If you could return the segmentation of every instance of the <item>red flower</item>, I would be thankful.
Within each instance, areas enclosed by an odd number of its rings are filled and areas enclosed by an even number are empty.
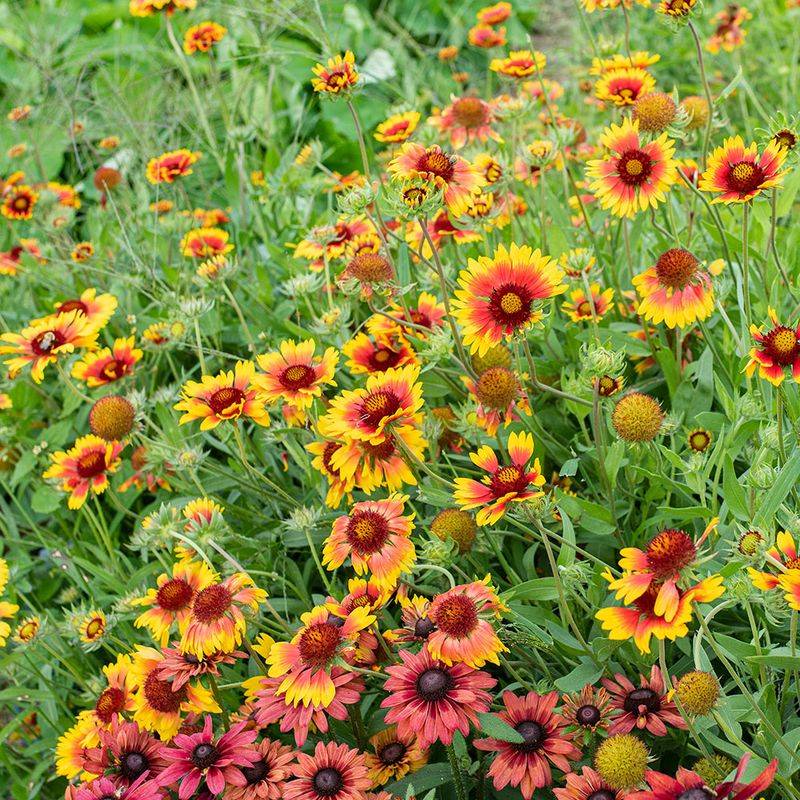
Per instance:
[[[602,679],[603,685],[612,696],[613,719],[609,729],[609,735],[630,733],[634,728],[646,729],[655,736],[663,736],[667,734],[667,725],[686,730],[687,725],[666,692],[662,674],[658,666],[653,665],[649,680],[642,675],[638,689],[625,675],[619,673],[615,675],[616,682],[609,679]]]
[[[391,694],[381,702],[381,707],[390,709],[384,718],[387,724],[396,724],[400,736],[415,732],[421,747],[426,747],[437,741],[449,746],[456,730],[467,736],[471,722],[475,723],[478,713],[487,712],[491,698],[487,691],[497,683],[488,673],[473,669],[462,663],[449,666],[432,658],[426,647],[420,653],[414,654],[407,650],[399,651],[402,664],[388,667],[386,671],[390,676],[383,687]]]
[[[178,786],[178,800],[185,800],[193,795],[201,784],[212,794],[219,794],[235,780],[240,780],[240,767],[251,767],[260,760],[259,752],[251,746],[257,735],[256,730],[246,730],[246,723],[240,723],[233,726],[215,742],[212,727],[212,718],[207,715],[201,732],[188,735],[179,733],[172,742],[177,746],[165,749],[164,756],[173,763],[159,776],[158,781],[161,786]]]
[[[298,764],[294,769],[295,779],[288,783],[283,795],[284,800],[363,800],[365,790],[370,788],[371,782],[363,755],[343,744],[327,743],[318,742],[313,756],[298,753]]]
[[[489,738],[474,740],[477,749],[498,753],[487,774],[493,778],[494,787],[499,791],[509,784],[519,788],[525,800],[531,800],[536,789],[552,784],[551,764],[566,773],[571,771],[570,762],[580,759],[581,753],[565,732],[566,724],[562,716],[552,713],[558,699],[558,693],[554,691],[542,696],[532,691],[522,698],[510,692],[503,693],[503,700],[506,710],[497,714],[501,719],[516,730],[523,738],[523,742],[515,743]]]
[[[100,775],[104,774],[123,786],[133,785],[142,776],[148,779],[154,779],[165,769],[168,763],[164,756],[165,745],[150,733],[141,729],[136,722],[122,722],[114,721],[109,730],[98,730],[101,746],[88,751],[85,767],[87,772]]]

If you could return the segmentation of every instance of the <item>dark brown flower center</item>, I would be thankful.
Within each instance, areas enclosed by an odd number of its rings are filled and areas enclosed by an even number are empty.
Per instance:
[[[520,467],[513,465],[500,467],[491,479],[490,487],[495,497],[501,497],[512,492],[521,493],[527,489],[529,482],[527,477]]]
[[[151,708],[160,713],[175,714],[179,712],[182,703],[186,698],[186,686],[182,687],[176,691],[172,691],[172,684],[167,681],[160,680],[154,672],[146,678],[143,690],[146,699]]]
[[[310,626],[302,633],[298,645],[300,655],[305,664],[318,667],[322,667],[328,664],[335,656],[341,640],[341,634],[338,626],[330,622],[322,622]]]
[[[79,458],[77,462],[77,471],[80,477],[86,479],[95,477],[103,473],[106,470],[105,451],[90,451]]]
[[[437,147],[434,147],[429,150],[421,157],[417,167],[418,171],[431,173],[446,182],[450,181],[453,177],[455,170],[454,160]]]
[[[437,627],[449,636],[456,638],[464,638],[469,636],[477,627],[479,619],[475,602],[465,595],[454,595],[447,598],[437,606],[433,621]]]
[[[675,800],[713,800],[714,795],[708,790],[701,787],[689,789],[681,793]]]
[[[524,741],[514,745],[516,750],[528,753],[538,750],[542,745],[546,738],[546,731],[540,723],[532,720],[527,720],[517,724],[514,729],[523,737]]]
[[[251,786],[260,782],[266,778],[269,772],[270,767],[266,760],[262,759],[251,766],[245,766],[239,767],[246,780],[248,785]]]
[[[191,754],[191,761],[198,769],[203,770],[208,769],[216,763],[219,755],[216,747],[210,743],[202,743],[195,746]]]
[[[379,390],[379,391],[371,393],[364,398],[361,405],[361,419],[370,427],[376,428],[384,418],[393,415],[400,407],[400,400],[395,393],[389,390]]]
[[[63,335],[59,331],[48,330],[37,335],[31,342],[31,350],[38,356],[42,356],[50,354],[53,350],[62,345],[66,341]]]
[[[396,451],[394,435],[388,434],[383,442],[377,445],[367,442],[363,446],[365,452],[373,458],[384,460],[390,458]]]
[[[370,365],[373,371],[383,371],[396,366],[400,361],[402,357],[401,353],[394,350],[387,346],[377,346],[370,355],[369,360]]]
[[[225,587],[219,584],[207,587],[196,595],[192,611],[193,616],[202,623],[209,623],[221,619],[231,608],[233,598],[231,592]]]
[[[235,387],[224,387],[214,392],[207,401],[208,404],[215,414],[221,414],[231,409],[242,402],[244,398],[244,393],[239,389]]]
[[[194,593],[192,588],[186,581],[179,579],[172,579],[165,583],[158,589],[156,597],[157,604],[163,609],[170,611],[178,611],[187,607],[191,601]]]
[[[347,539],[353,549],[360,555],[369,555],[380,551],[390,536],[390,530],[386,520],[381,514],[373,511],[355,511],[348,523],[346,533]]]
[[[414,626],[414,636],[419,639],[427,639],[428,637],[436,628],[435,624],[427,617],[425,618],[421,618],[417,620]]]
[[[400,762],[406,754],[407,750],[406,745],[399,741],[394,741],[382,748],[378,754],[381,762],[386,765],[394,765]]]
[[[619,178],[625,185],[632,186],[639,186],[647,181],[652,171],[654,162],[650,155],[640,149],[634,149],[624,153],[617,159],[617,174]]]
[[[341,772],[333,767],[329,767],[319,770],[314,776],[312,782],[314,790],[320,795],[324,797],[331,797],[339,793],[344,786],[344,780]]]
[[[729,180],[731,187],[737,192],[741,194],[747,194],[758,189],[765,177],[764,172],[760,166],[756,164],[748,162],[738,162],[738,163],[730,165]]]
[[[594,792],[587,797],[587,800],[617,800],[617,794],[614,790],[606,789],[601,789]]]
[[[149,769],[149,761],[143,753],[136,751],[131,751],[121,755],[119,762],[119,771],[121,776],[127,781],[132,782]]]
[[[587,704],[578,708],[575,716],[579,724],[588,727],[592,727],[598,724],[601,718],[601,712],[595,705]]]
[[[640,709],[644,707],[646,713],[657,713],[661,708],[661,702],[658,694],[651,689],[644,687],[633,690],[628,693],[623,702],[624,709],[630,713],[635,714],[641,713]]]
[[[435,702],[443,700],[453,687],[455,682],[450,672],[444,669],[434,667],[426,670],[421,673],[417,679],[416,684],[416,688],[419,695],[425,702]]]
[[[492,316],[497,323],[513,329],[520,327],[529,321],[531,317],[531,308],[533,297],[527,287],[516,284],[505,284],[494,289],[491,294],[489,302],[489,310]]]
[[[311,366],[297,364],[287,367],[281,374],[279,380],[282,385],[287,389],[296,390],[303,388],[307,388],[314,383],[316,376],[315,370]]]

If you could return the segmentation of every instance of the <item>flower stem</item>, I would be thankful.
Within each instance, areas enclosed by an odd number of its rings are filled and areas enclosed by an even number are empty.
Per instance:
[[[448,744],[446,749],[456,791],[457,800],[467,800],[467,797],[464,785],[463,778],[453,744]]]

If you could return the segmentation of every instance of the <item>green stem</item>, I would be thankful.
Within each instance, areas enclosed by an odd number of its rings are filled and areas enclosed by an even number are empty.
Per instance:
[[[453,744],[448,744],[446,749],[456,791],[457,800],[467,800],[467,795],[465,790],[463,778]]]

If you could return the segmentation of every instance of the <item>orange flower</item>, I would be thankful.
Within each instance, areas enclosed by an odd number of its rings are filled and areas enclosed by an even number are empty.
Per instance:
[[[70,256],[72,260],[78,263],[86,261],[94,255],[94,247],[92,243],[87,241],[77,243],[71,252]]]
[[[595,85],[595,96],[605,102],[609,102],[618,107],[632,106],[638,98],[651,92],[655,87],[655,80],[645,69],[626,67],[604,73]]]
[[[74,310],[69,312],[61,313],[34,322],[19,333],[6,332],[0,335],[0,341],[10,342],[0,346],[0,354],[13,354],[12,358],[6,359],[10,377],[14,378],[26,365],[31,365],[31,376],[36,383],[42,382],[46,365],[56,362],[60,356],[69,354],[79,347],[91,348],[96,347],[97,329],[81,311]]]
[[[494,59],[490,62],[490,70],[504,76],[516,79],[526,78],[536,73],[540,73],[546,67],[546,56],[539,51],[519,50],[517,51],[510,51],[507,57]]]
[[[184,52],[189,55],[199,52],[209,52],[212,47],[223,39],[227,32],[227,29],[215,22],[209,21],[205,21],[187,29],[184,35],[183,48]]]
[[[353,375],[359,374],[383,372],[391,368],[418,363],[414,351],[402,336],[395,335],[381,336],[373,338],[361,332],[344,344],[341,351],[347,358],[347,366]]]
[[[160,12],[164,12],[168,17],[180,10],[187,11],[195,8],[197,0],[130,0],[129,5],[129,11],[132,16],[137,17],[145,17],[153,15]]]
[[[72,376],[86,383],[91,388],[109,384],[117,381],[132,374],[134,366],[143,356],[142,350],[134,347],[135,340],[133,336],[124,339],[116,339],[112,348],[105,348],[85,354],[82,359],[73,366]]]
[[[396,143],[406,141],[412,134],[418,125],[421,114],[416,111],[411,111],[392,115],[377,126],[373,135],[377,141],[387,143]]]
[[[716,148],[709,156],[707,166],[699,181],[699,188],[703,191],[712,192],[718,195],[711,200],[712,203],[732,203],[747,202],[765,190],[780,185],[784,176],[788,170],[781,171],[788,151],[771,141],[765,146],[763,154],[759,154],[757,145],[753,143],[746,148],[740,135],[725,140],[723,146]]]
[[[312,71],[316,77],[312,79],[312,86],[316,92],[332,95],[336,95],[348,92],[358,83],[359,75],[355,67],[355,61],[354,54],[348,50],[343,57],[340,53],[328,60],[327,65],[316,64]]]
[[[164,153],[157,157],[151,158],[147,165],[146,172],[147,180],[152,184],[173,183],[177,177],[192,175],[192,165],[200,159],[202,154],[183,148],[178,150]]]
[[[18,184],[5,189],[2,195],[2,204],[0,207],[0,213],[9,220],[28,220],[32,218],[34,209],[39,198],[39,194],[29,186],[24,184]]]
[[[70,494],[67,507],[74,510],[81,508],[85,502],[90,490],[96,495],[103,493],[109,485],[108,475],[116,472],[121,462],[119,456],[125,445],[118,442],[108,442],[95,435],[91,434],[78,438],[73,447],[67,451],[57,451],[51,455],[52,465],[42,474],[45,479],[56,479],[60,480],[59,489]]]
[[[338,353],[330,346],[321,357],[314,357],[315,344],[313,338],[299,343],[292,340],[282,340],[278,351],[257,356],[257,364],[265,373],[255,375],[253,382],[258,388],[267,402],[273,403],[282,399],[301,409],[307,409],[313,404],[314,398],[321,396],[323,387],[327,385],[335,386],[334,376],[338,360]]]
[[[590,321],[594,319],[600,321],[613,306],[614,289],[610,288],[605,290],[601,293],[599,284],[593,282],[590,286],[590,297],[588,297],[584,288],[577,288],[570,293],[570,299],[562,304],[562,308],[574,322]]]
[[[502,0],[493,5],[481,8],[476,13],[477,22],[488,25],[497,25],[507,20],[511,16],[512,7],[510,3]]]
[[[471,45],[485,49],[504,46],[507,42],[506,35],[506,27],[495,28],[487,24],[479,23],[471,28],[468,33],[468,40]]]
[[[233,244],[228,243],[229,236],[227,232],[217,227],[202,227],[197,229],[190,230],[180,241],[180,250],[184,256],[195,258],[207,258],[219,255],[224,255],[235,249]]]
[[[779,387],[789,371],[796,382],[800,383],[800,324],[795,327],[791,327],[780,324],[774,309],[769,308],[768,313],[772,326],[766,333],[759,327],[751,326],[750,332],[755,344],[750,351],[750,360],[744,369],[747,374],[752,376],[757,366],[760,377]]]
[[[181,400],[173,407],[186,413],[180,418],[180,425],[195,420],[201,420],[201,430],[210,430],[224,421],[246,417],[258,424],[266,427],[270,425],[268,413],[264,406],[264,398],[254,380],[256,366],[251,362],[238,361],[233,371],[223,371],[214,376],[202,375],[201,382],[189,381],[182,387]]]
[[[111,294],[105,293],[98,295],[96,289],[91,288],[84,290],[79,298],[72,298],[56,303],[54,313],[46,317],[34,320],[32,324],[44,323],[55,315],[64,314],[75,311],[84,316],[97,331],[103,328],[116,310],[118,303],[117,298]]]
[[[451,103],[443,111],[436,113],[427,121],[442,133],[449,133],[451,146],[455,149],[459,149],[468,143],[479,141],[483,143],[490,139],[502,141],[500,135],[491,128],[494,120],[494,113],[491,105],[478,97],[470,96],[459,97],[451,97]]]
[[[532,434],[514,432],[509,437],[507,445],[511,463],[502,467],[496,455],[489,446],[485,445],[469,456],[475,465],[487,473],[480,482],[473,479],[460,477],[455,479],[454,501],[465,510],[479,508],[475,519],[478,525],[493,525],[504,515],[510,503],[522,502],[544,495],[540,488],[545,482],[538,459],[529,467],[534,448]]]
[[[442,190],[444,202],[454,216],[461,216],[467,209],[469,196],[483,185],[483,179],[468,161],[456,155],[450,154],[437,145],[426,148],[418,143],[406,142],[389,164],[388,169],[394,179],[403,181],[420,180],[427,182]]]

